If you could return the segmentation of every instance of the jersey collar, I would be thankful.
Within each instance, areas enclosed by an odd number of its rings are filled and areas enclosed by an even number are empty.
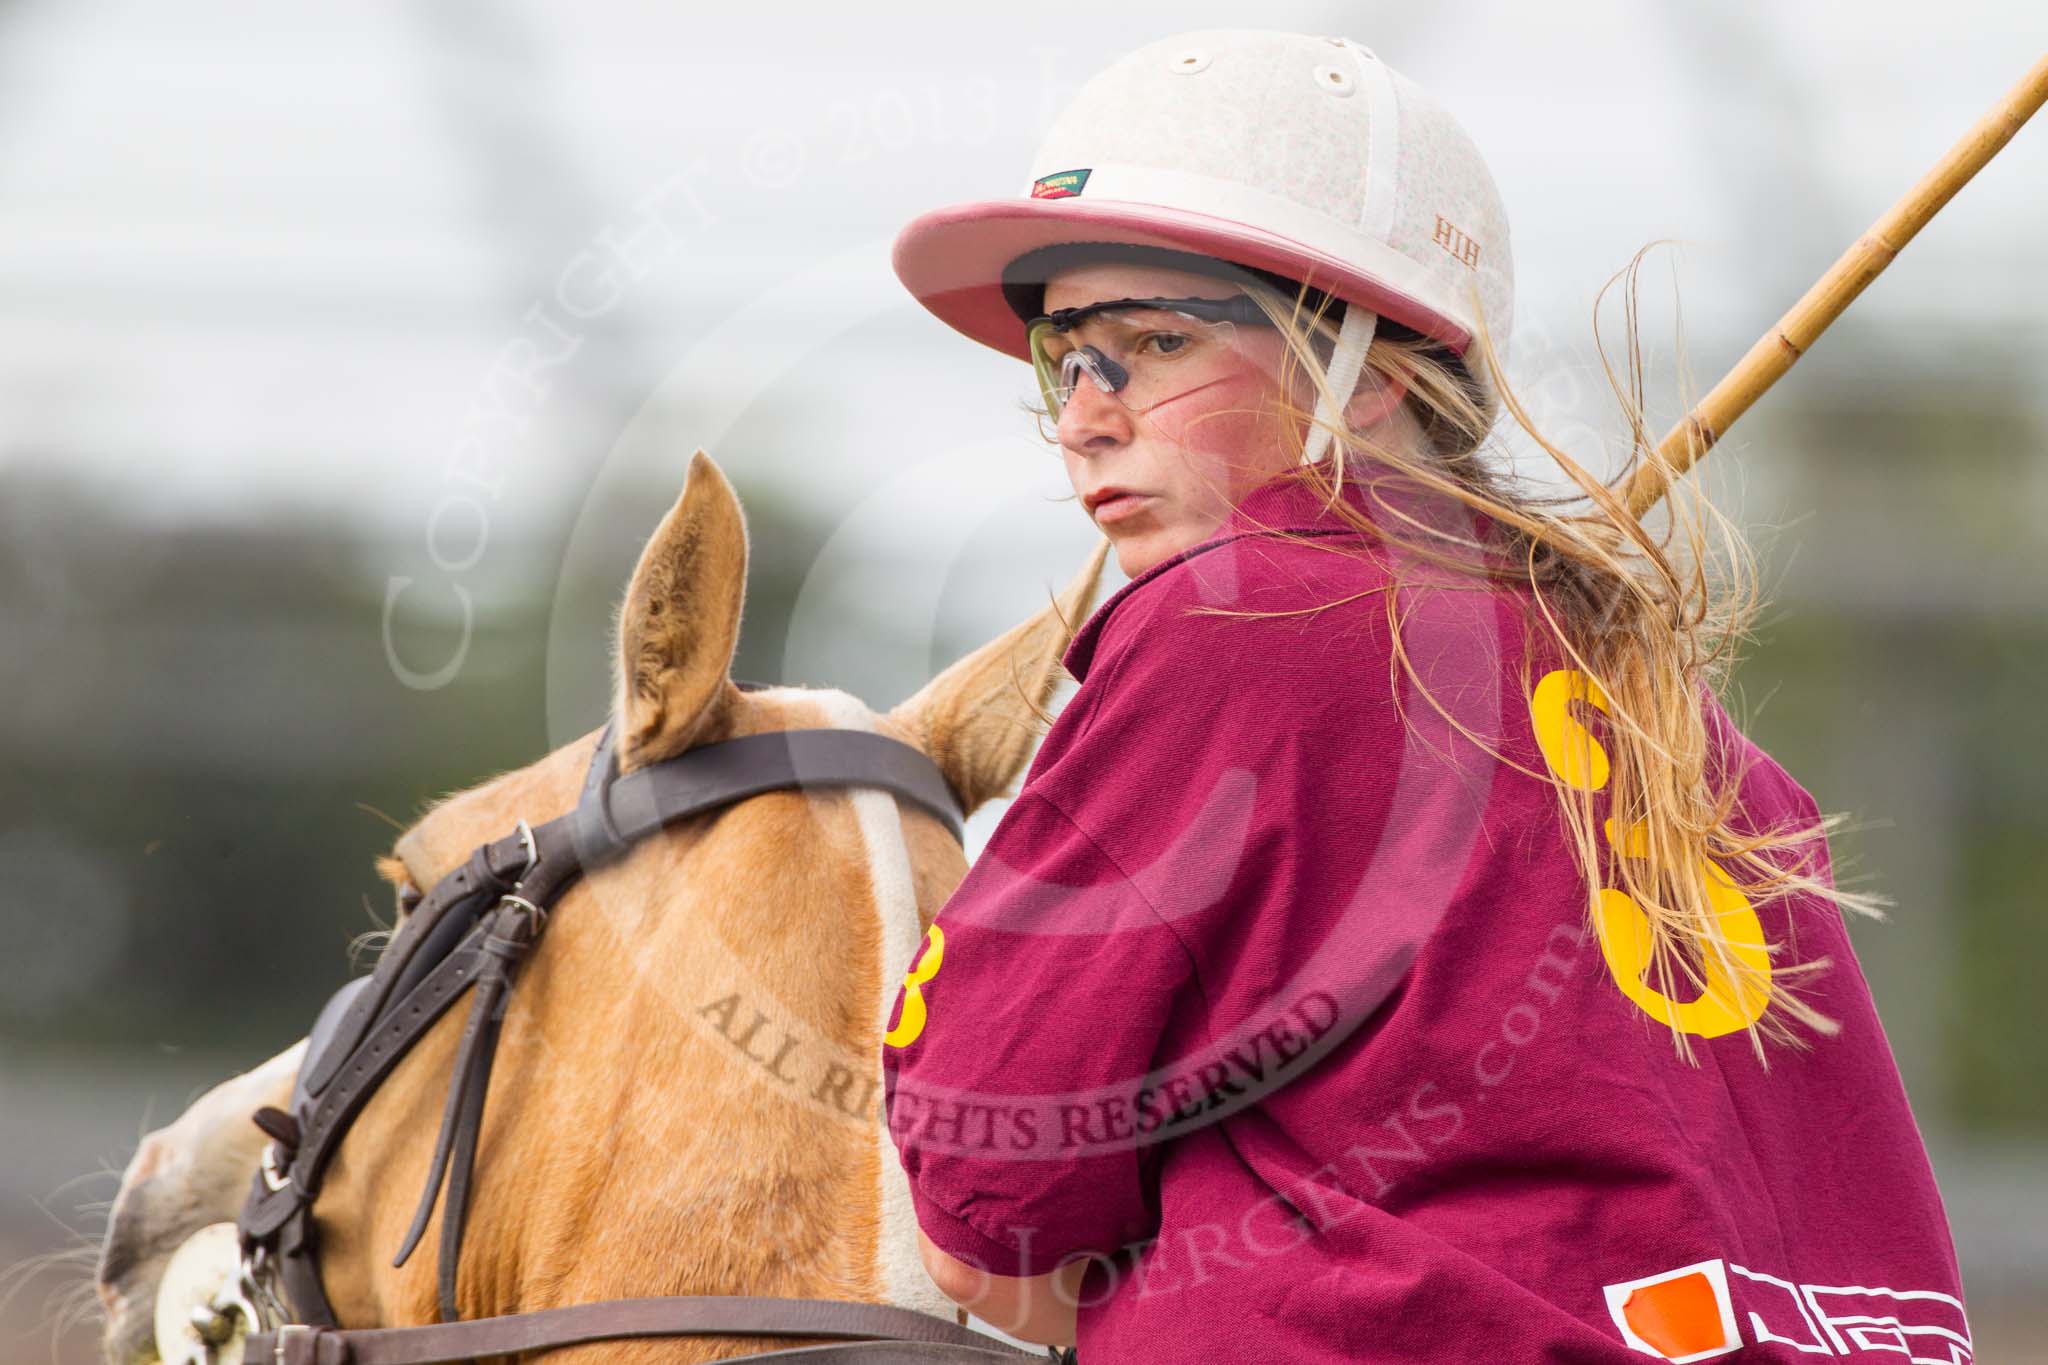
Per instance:
[[[1105,625],[1124,600],[1147,583],[1192,558],[1215,551],[1247,537],[1285,532],[1324,535],[1357,535],[1357,530],[1326,502],[1325,496],[1290,470],[1253,489],[1241,499],[1210,538],[1166,558],[1125,583],[1096,609],[1075,633],[1061,659],[1065,668],[1077,681],[1084,680]],[[1339,496],[1353,507],[1369,513],[1372,502],[1355,470],[1349,471]],[[1316,466],[1327,480],[1333,467],[1327,458]]]

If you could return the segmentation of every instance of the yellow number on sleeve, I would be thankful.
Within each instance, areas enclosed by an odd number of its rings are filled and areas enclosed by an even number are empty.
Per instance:
[[[889,1046],[904,1047],[915,1041],[924,1028],[927,1018],[927,1007],[920,987],[934,978],[942,964],[944,948],[944,932],[935,922],[928,930],[926,937],[928,946],[904,978],[902,1002],[898,1023],[885,1034],[884,1041]]]

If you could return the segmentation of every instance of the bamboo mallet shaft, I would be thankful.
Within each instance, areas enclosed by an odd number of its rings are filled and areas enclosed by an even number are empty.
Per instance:
[[[1863,235],[1660,443],[1658,452],[1668,470],[1649,462],[1634,471],[1623,494],[1631,514],[1641,519],[1664,495],[1671,479],[1686,472],[1770,386],[1774,384],[1885,268],[1928,221],[2017,133],[2048,98],[2048,57],[2043,57],[1913,188]]]

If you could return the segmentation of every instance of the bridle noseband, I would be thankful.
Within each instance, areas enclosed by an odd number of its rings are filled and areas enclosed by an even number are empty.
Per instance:
[[[524,821],[440,879],[405,920],[371,975],[348,983],[320,1013],[295,1085],[291,1113],[265,1108],[255,1119],[272,1140],[237,1222],[243,1248],[243,1299],[264,1309],[245,1347],[247,1361],[299,1365],[404,1365],[551,1348],[612,1338],[701,1333],[838,1337],[842,1344],[767,1353],[761,1360],[1012,1360],[1025,1355],[993,1338],[913,1310],[853,1302],[729,1296],[686,1296],[612,1301],[463,1323],[456,1307],[457,1276],[483,1108],[507,996],[518,965],[537,942],[557,901],[574,882],[667,826],[769,791],[859,787],[884,789],[933,813],[959,841],[964,823],[958,800],[933,760],[911,745],[868,731],[833,728],[773,731],[708,744],[621,776],[611,724],[601,732],[575,809],[535,827]],[[311,1209],[336,1146],[381,1082],[465,991],[471,998],[425,1188],[394,1266],[410,1257],[439,1202],[438,1326],[341,1331],[319,1275]],[[273,1270],[282,1294],[267,1289]]]

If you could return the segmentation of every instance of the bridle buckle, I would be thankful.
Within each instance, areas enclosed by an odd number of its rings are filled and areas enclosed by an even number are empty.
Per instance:
[[[273,1193],[281,1191],[293,1183],[292,1177],[289,1172],[281,1168],[279,1143],[273,1141],[266,1144],[261,1160],[260,1173],[266,1188]]]
[[[549,913],[548,909],[514,892],[509,892],[500,898],[500,906],[510,908],[518,912],[523,937],[529,940],[538,936],[545,925]]]
[[[517,822],[515,832],[519,838],[525,854],[525,862],[514,880],[514,886],[520,885],[539,863],[541,858],[534,832],[526,819],[520,818]]]

